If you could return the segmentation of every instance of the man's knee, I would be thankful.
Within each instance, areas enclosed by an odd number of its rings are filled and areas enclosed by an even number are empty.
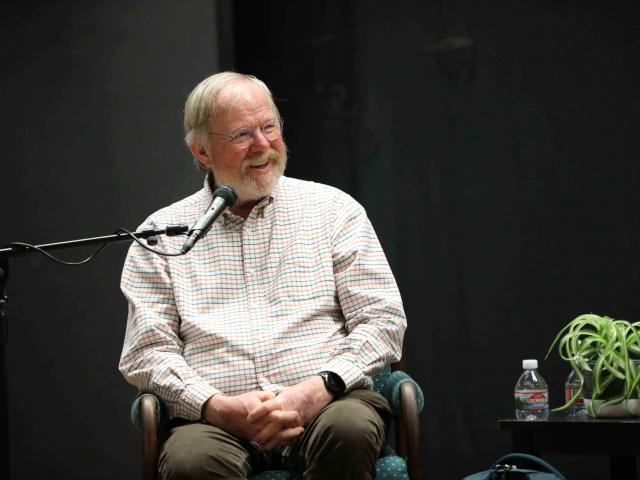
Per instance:
[[[199,424],[193,424],[175,428],[165,443],[159,461],[159,467],[160,477],[164,480],[221,479],[246,478],[250,469],[249,465],[248,454],[237,441],[224,432],[211,426]]]
[[[333,402],[323,410],[315,420],[311,423],[303,436],[298,455],[307,479],[338,479],[347,478],[370,479],[375,478],[375,463],[384,444],[385,436],[385,420],[390,412],[388,404],[382,396],[371,391],[363,390],[349,393],[344,397]]]
[[[323,427],[330,432],[328,437],[353,453],[365,450],[376,452],[382,447],[385,437],[385,423],[377,411],[369,405],[360,401],[359,399],[347,398],[332,403],[332,408],[328,409],[322,419]]]

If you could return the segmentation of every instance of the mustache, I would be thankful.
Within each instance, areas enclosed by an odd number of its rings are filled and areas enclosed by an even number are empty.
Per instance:
[[[274,161],[272,162],[277,163],[281,161],[282,155],[274,149],[271,149],[258,156],[247,158],[244,163],[244,167],[247,168],[253,166],[263,165],[269,161]]]

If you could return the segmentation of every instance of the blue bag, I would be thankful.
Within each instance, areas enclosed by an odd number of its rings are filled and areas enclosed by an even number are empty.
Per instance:
[[[462,480],[566,480],[566,478],[555,468],[543,460],[533,455],[518,453],[512,453],[499,458],[488,470],[467,476]],[[526,465],[534,467],[533,469],[522,468],[518,463],[522,466],[523,461]]]

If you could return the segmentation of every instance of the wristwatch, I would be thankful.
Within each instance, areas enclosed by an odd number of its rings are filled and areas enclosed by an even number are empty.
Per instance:
[[[335,373],[330,371],[322,371],[317,374],[323,379],[324,385],[326,389],[333,397],[335,399],[343,395],[346,389],[345,384],[341,377]]]

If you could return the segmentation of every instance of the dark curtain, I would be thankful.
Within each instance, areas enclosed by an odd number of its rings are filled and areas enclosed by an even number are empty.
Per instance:
[[[398,2],[341,1],[311,2],[242,0],[235,3],[236,68],[256,75],[272,86],[285,120],[285,134],[291,153],[289,175],[332,184],[349,192],[366,207],[385,249],[401,289],[410,325],[403,350],[410,370],[426,392],[426,407],[422,418],[424,463],[428,478],[458,478],[484,467],[511,448],[509,434],[497,431],[497,420],[513,416],[513,388],[524,358],[537,358],[550,388],[551,406],[561,405],[567,368],[554,353],[543,360],[556,331],[578,314],[591,312],[640,321],[639,285],[638,153],[638,50],[640,38],[631,10],[620,3],[608,4],[581,1],[539,2],[408,1]],[[608,478],[605,458],[548,457],[571,478]]]
[[[203,184],[182,141],[182,110],[186,96],[199,80],[218,69],[217,10],[212,0],[104,2],[93,0],[81,1],[0,1],[0,63],[3,68],[0,88],[2,155],[0,162],[0,246],[13,240],[39,244],[112,234],[119,227],[134,229],[152,212],[199,189]],[[129,408],[137,390],[125,383],[117,368],[126,326],[127,304],[119,290],[119,278],[127,248],[127,243],[110,246],[93,261],[82,267],[63,267],[36,255],[11,260],[11,274],[7,288],[8,341],[6,353],[9,399],[9,445],[0,446],[10,458],[11,480],[54,479],[140,479],[140,436],[129,420]],[[62,260],[82,260],[95,249],[55,252]],[[1,464],[0,479],[4,479],[5,465]]]
[[[486,2],[325,0],[321,2],[193,0],[183,2],[138,0],[131,2],[0,2],[0,40],[3,158],[0,168],[2,217],[0,244],[16,240],[43,243],[110,233],[120,226],[134,228],[151,212],[199,189],[201,181],[181,140],[181,112],[187,92],[206,75],[229,66],[261,77],[273,88],[285,119],[291,176],[328,183],[349,192],[365,206],[380,237],[402,292],[410,325],[403,350],[410,371],[425,390],[426,405],[422,420],[425,478],[454,479],[483,468],[511,448],[507,434],[497,431],[497,419],[513,416],[513,389],[523,358],[539,358],[554,406],[560,404],[567,369],[554,354],[542,361],[556,330],[580,313],[593,312],[639,321],[638,212],[638,51],[640,34],[630,5],[583,0]],[[8,365],[11,478],[134,478],[139,475],[139,437],[127,418],[133,391],[116,371],[124,333],[126,306],[117,286],[126,246],[109,247],[87,267],[67,270],[36,256],[13,261],[10,283]],[[606,460],[599,457],[549,456],[569,478],[607,478]],[[82,257],[78,252],[61,254],[66,260]]]

